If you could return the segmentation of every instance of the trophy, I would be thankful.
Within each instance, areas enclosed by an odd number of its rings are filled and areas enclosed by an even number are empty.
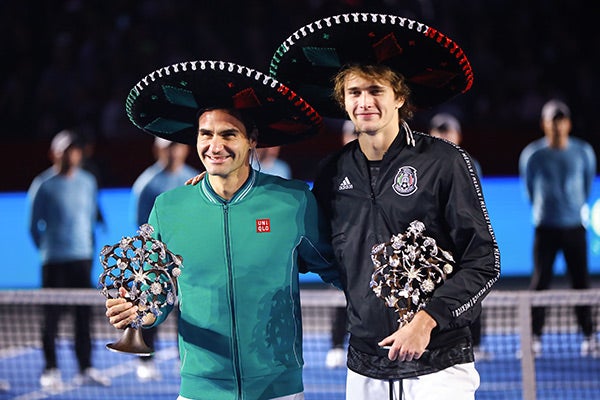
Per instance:
[[[405,233],[392,236],[390,242],[378,244],[372,247],[371,256],[374,268],[370,285],[376,296],[384,300],[387,306],[395,309],[399,316],[398,320],[400,327],[409,323],[417,312],[423,308],[432,296],[435,289],[443,284],[448,275],[452,273],[454,260],[451,254],[437,246],[435,239],[424,235],[425,226],[422,222],[414,220],[409,226]]]
[[[108,299],[120,297],[119,290],[123,286],[127,291],[126,297],[138,307],[138,312],[136,318],[126,329],[121,339],[115,343],[110,343],[105,346],[112,351],[135,354],[139,356],[149,356],[153,354],[154,350],[145,344],[142,335],[141,330],[144,314],[151,313],[157,317],[162,314],[162,308],[176,303],[177,279],[181,273],[182,263],[182,257],[169,251],[164,243],[151,237],[154,230],[150,224],[144,224],[139,228],[137,237],[123,237],[119,243],[103,246],[100,259],[103,269],[99,279],[102,294]]]

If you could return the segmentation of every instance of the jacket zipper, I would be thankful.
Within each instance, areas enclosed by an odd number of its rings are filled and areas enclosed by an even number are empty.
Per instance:
[[[383,208],[379,204],[376,198],[375,191],[371,185],[370,197],[371,203],[375,210],[377,214],[381,215],[388,231],[393,232],[392,225],[388,216]],[[375,232],[375,238],[377,241],[379,243],[387,241],[390,238],[382,238],[379,232]]]
[[[228,216],[229,210],[229,203],[223,204],[224,219],[225,241],[226,247],[227,269],[230,290],[229,291],[229,300],[232,319],[231,318],[232,326],[232,348],[233,362],[238,395],[238,399],[243,399],[239,354],[238,349],[238,342],[236,320],[236,313],[234,301],[235,300],[233,292],[233,275],[231,257],[230,237],[229,226],[229,220]]]

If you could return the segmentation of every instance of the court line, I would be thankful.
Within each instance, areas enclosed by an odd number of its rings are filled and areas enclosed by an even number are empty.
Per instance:
[[[41,348],[38,346],[20,346],[18,347],[11,347],[0,349],[0,359],[17,357],[22,356],[26,354],[32,352],[37,351]]]
[[[56,396],[73,390],[84,385],[80,384],[67,383],[57,390],[38,390],[20,395],[21,396],[14,397],[13,400],[39,400],[48,398],[52,396]],[[138,361],[139,360],[135,359],[117,365],[102,369],[96,368],[106,376],[112,379],[124,375],[132,373],[137,365]],[[155,353],[155,359],[159,361],[167,361],[175,358],[179,358],[178,347],[169,347]],[[107,387],[108,390],[111,387]]]

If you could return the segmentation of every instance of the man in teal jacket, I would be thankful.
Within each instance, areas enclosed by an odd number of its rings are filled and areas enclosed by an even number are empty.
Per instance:
[[[250,157],[256,146],[297,140],[313,132],[321,120],[311,107],[282,85],[256,71],[226,63],[222,70],[219,64],[207,64],[205,70],[178,74],[176,79],[163,72],[159,90],[142,87],[141,94],[132,92],[129,113],[133,122],[149,129],[143,117],[156,122],[157,115],[148,117],[149,109],[143,102],[147,96],[155,102],[161,91],[183,82],[186,90],[191,89],[196,100],[204,98],[200,92],[207,90],[216,108],[199,108],[197,123],[187,137],[177,130],[179,142],[196,142],[197,151],[207,173],[200,185],[180,187],[162,194],[156,200],[149,219],[156,238],[167,244],[171,251],[182,256],[184,267],[178,281],[180,316],[178,326],[181,367],[180,399],[303,399],[302,368],[302,331],[298,272],[314,271],[325,281],[339,286],[337,270],[332,262],[332,251],[316,201],[305,182],[284,179],[254,171],[250,165]],[[137,307],[123,298],[107,300],[107,317],[116,328],[124,328],[136,318]],[[248,101],[240,111],[238,94],[247,95],[249,89],[253,92],[250,97],[257,99],[249,114]],[[211,87],[200,84],[192,90],[185,77],[195,73],[196,83],[208,74]],[[145,320],[146,326],[153,326],[163,321],[167,312],[156,318],[150,313]],[[214,94],[226,92],[232,85],[237,92],[222,99]],[[224,84],[215,90],[222,75]],[[167,136],[164,124],[160,135]],[[172,92],[166,101],[173,101]],[[174,117],[161,115],[166,120]]]

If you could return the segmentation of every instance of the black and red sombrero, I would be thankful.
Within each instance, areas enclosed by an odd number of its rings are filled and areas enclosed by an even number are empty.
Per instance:
[[[155,70],[137,83],[131,90],[126,101],[126,111],[129,118],[134,125],[150,134],[176,142],[195,145],[197,134],[197,114],[199,110],[211,107],[236,108],[251,119],[258,129],[258,147],[266,147],[285,144],[299,141],[318,133],[322,125],[322,117],[305,101],[295,92],[271,77],[251,68],[225,61],[198,60],[178,63]]]
[[[351,64],[385,64],[403,75],[412,91],[411,102],[418,109],[425,109],[441,103],[470,89],[473,83],[473,70],[463,50],[450,38],[433,28],[417,21],[398,16],[368,13],[353,13],[333,16],[315,21],[299,29],[287,38],[276,51],[270,63],[270,75],[295,90],[325,117],[343,118],[344,114],[332,98],[332,78],[343,66]]]

